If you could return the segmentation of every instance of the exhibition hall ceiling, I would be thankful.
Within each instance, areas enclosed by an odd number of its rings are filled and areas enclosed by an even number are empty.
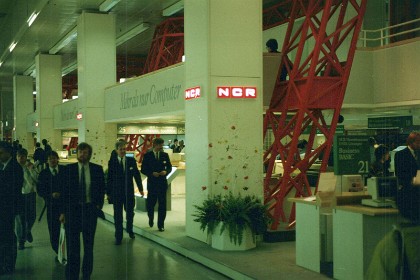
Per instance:
[[[65,35],[75,28],[77,19],[82,12],[99,12],[100,5],[105,2],[110,3],[114,1],[118,3],[109,11],[116,15],[116,34],[117,38],[141,23],[146,22],[150,24],[150,28],[117,47],[117,54],[123,56],[147,56],[154,31],[155,26],[166,18],[162,15],[162,10],[178,3],[178,0],[75,0],[0,0],[0,64],[0,92],[12,94],[13,90],[13,75],[29,75],[35,67],[35,56],[40,53],[48,53]],[[67,45],[58,52],[62,57],[62,69],[76,64],[76,53],[77,37],[74,37]],[[41,11],[31,26],[28,26],[27,20],[34,11],[37,12]],[[17,43],[12,52],[8,49],[13,42]],[[182,9],[172,16],[183,15]]]
[[[35,56],[40,53],[48,54],[55,45],[76,27],[77,19],[82,12],[100,12],[100,7],[113,7],[108,11],[116,15],[116,37],[119,37],[143,22],[150,24],[150,28],[117,47],[117,55],[124,57],[146,57],[148,53],[156,25],[166,18],[162,15],[163,11],[173,13],[169,16],[183,16],[183,0],[0,0],[0,92],[8,94],[13,92],[13,75],[34,75],[35,63]],[[77,37],[73,37],[67,45],[56,53],[62,55],[62,64],[63,70],[70,69],[75,69],[77,59],[76,54]],[[262,0],[263,9],[279,2],[281,0]],[[33,12],[39,13],[32,25],[28,26],[28,20]],[[17,43],[11,53],[9,49],[13,42]]]

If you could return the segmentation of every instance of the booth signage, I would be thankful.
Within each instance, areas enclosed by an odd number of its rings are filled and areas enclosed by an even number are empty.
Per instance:
[[[236,86],[232,87],[225,86],[223,87],[217,87],[217,97],[220,98],[246,98],[244,99],[252,98],[256,98],[257,96],[257,91],[256,87],[238,87]]]
[[[185,100],[193,99],[195,98],[199,98],[200,96],[201,89],[198,85],[198,87],[190,88],[185,90]]]
[[[336,127],[335,134],[344,134],[344,125],[337,125]],[[303,134],[310,134],[312,126],[308,126],[303,132]],[[321,130],[318,127],[316,130],[316,134],[322,134]],[[327,130],[330,130],[330,125],[327,125]]]
[[[179,134],[179,128],[178,126],[156,125],[151,125],[131,124],[121,124],[117,126],[118,134],[164,134],[166,135],[171,134],[175,134],[173,135]]]
[[[335,135],[334,138],[333,148],[334,168],[334,172],[336,175],[355,174],[365,174],[369,172],[370,160],[370,147],[368,141],[369,137],[363,136],[357,136]]]
[[[185,110],[185,84],[185,71],[184,64],[178,64],[139,77],[105,89],[105,122],[122,122],[126,123],[144,118],[148,118],[151,116],[157,116],[161,114],[169,114],[173,113],[176,115]]]
[[[409,127],[413,126],[413,116],[398,116],[396,117],[386,117],[372,118],[368,118],[368,128],[400,128]]]
[[[53,107],[54,121],[54,129],[73,129],[77,127],[78,127],[78,123],[77,114],[80,113],[79,108],[79,99],[74,99],[57,105]]]

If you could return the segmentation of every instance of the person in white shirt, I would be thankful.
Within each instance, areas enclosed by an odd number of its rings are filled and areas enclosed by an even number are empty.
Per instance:
[[[16,225],[15,226],[16,234],[19,242],[18,249],[22,251],[25,247],[25,243],[27,240],[30,244],[33,240],[33,237],[31,231],[36,219],[36,194],[37,174],[32,163],[27,160],[28,152],[26,149],[19,149],[16,156],[18,162],[21,166],[23,170],[24,176],[24,180],[22,188],[23,201],[22,210],[19,215],[16,216],[15,221]]]

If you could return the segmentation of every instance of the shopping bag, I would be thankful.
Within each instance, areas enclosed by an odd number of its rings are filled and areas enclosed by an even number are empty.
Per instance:
[[[67,254],[66,241],[66,237],[64,225],[62,224],[60,229],[59,242],[58,255],[57,257],[59,262],[64,265],[67,263]]]

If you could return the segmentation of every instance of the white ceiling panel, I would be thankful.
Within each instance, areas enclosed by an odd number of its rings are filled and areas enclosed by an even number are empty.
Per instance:
[[[2,64],[0,68],[0,92],[9,91],[12,87],[13,75],[22,74],[27,70],[34,66],[35,56],[39,53],[46,53],[76,25],[77,19],[83,11],[92,12],[99,12],[99,7],[103,0],[0,0],[0,60]],[[117,55],[138,56],[147,56],[156,25],[164,19],[161,15],[162,9],[177,2],[179,0],[122,0],[110,11],[116,15],[116,31],[117,37],[143,22],[148,22],[152,26],[149,30],[119,46],[117,50]],[[76,38],[57,53],[62,55],[63,68],[75,63],[77,59]],[[32,12],[40,7],[40,13],[32,25],[28,27],[26,22]],[[11,54],[7,47],[18,38],[16,47]]]

